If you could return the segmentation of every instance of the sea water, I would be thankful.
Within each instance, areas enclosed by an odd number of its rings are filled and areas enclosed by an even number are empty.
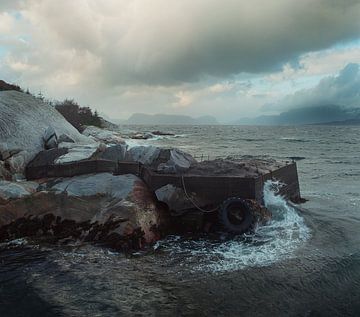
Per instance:
[[[172,133],[176,136],[163,136],[148,140],[132,140],[132,145],[138,144],[177,147],[200,158],[232,157],[269,158],[297,161],[301,192],[308,201],[300,207],[292,205],[276,194],[278,184],[267,182],[264,191],[264,202],[274,215],[268,225],[257,228],[254,234],[231,237],[220,235],[216,237],[190,237],[170,236],[148,249],[131,255],[126,255],[88,244],[74,243],[68,246],[36,245],[24,238],[0,244],[0,316],[127,316],[131,315],[158,316],[178,315],[199,316],[359,316],[360,309],[360,127],[304,126],[300,127],[208,126],[126,126],[119,129],[148,132],[159,130]]]

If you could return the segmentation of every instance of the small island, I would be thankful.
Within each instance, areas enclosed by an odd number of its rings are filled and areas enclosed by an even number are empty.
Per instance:
[[[169,234],[185,232],[214,232],[226,230],[236,235],[250,231],[259,224],[265,225],[272,215],[262,204],[262,193],[265,182],[276,178],[284,183],[280,194],[296,202],[301,201],[296,168],[296,163],[259,160],[240,160],[222,159],[198,162],[190,155],[178,149],[149,146],[128,146],[119,129],[115,131],[104,128],[104,120],[90,110],[68,100],[54,107],[38,98],[7,85],[0,93],[0,114],[3,119],[0,130],[0,240],[28,237],[64,241],[74,239],[103,244],[118,250],[129,250],[140,249]],[[152,131],[153,136],[174,136],[171,132]],[[196,218],[196,222],[186,221],[189,214]]]

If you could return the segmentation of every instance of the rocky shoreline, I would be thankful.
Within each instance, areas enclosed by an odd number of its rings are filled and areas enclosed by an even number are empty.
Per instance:
[[[30,95],[13,91],[0,91],[0,241],[22,237],[40,237],[63,242],[71,239],[102,244],[118,250],[138,249],[155,242],[169,233],[194,231],[203,232],[219,229],[213,216],[204,216],[191,204],[181,188],[162,190],[162,194],[154,193],[135,172],[121,175],[117,172],[118,162],[127,162],[144,165],[158,173],[182,174],[197,170],[204,173],[205,165],[201,166],[192,156],[177,149],[164,149],[151,146],[141,146],[129,147],[120,133],[91,126],[87,127],[81,134],[68,123],[55,109]],[[254,225],[268,221],[271,214],[255,201],[249,201],[255,216]],[[170,217],[169,207],[173,203],[184,204],[192,212],[185,213],[178,218]],[[153,135],[171,135],[173,134],[154,130]],[[219,163],[210,163],[210,170]],[[251,172],[256,172],[252,167]]]

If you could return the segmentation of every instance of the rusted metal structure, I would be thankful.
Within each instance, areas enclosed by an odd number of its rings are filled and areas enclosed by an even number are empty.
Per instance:
[[[107,172],[114,173],[117,171],[118,167],[117,162],[109,160],[84,160],[63,164],[36,165],[30,163],[27,167],[25,173],[26,178],[30,180],[44,178],[70,177],[86,174]]]
[[[283,185],[279,193],[295,203],[301,200],[296,162],[288,163],[277,169],[271,170],[267,173],[254,177],[246,177],[226,175],[220,176],[210,176],[187,174],[182,175],[176,174],[168,174],[158,173],[150,168],[137,162],[128,162],[124,161],[118,162],[107,160],[84,160],[77,162],[59,165],[55,164],[44,166],[29,166],[26,170],[26,176],[28,180],[43,178],[68,177],[92,173],[110,172],[116,174],[134,174],[140,177],[148,185],[151,190],[155,191],[165,185],[170,184],[180,188],[185,184],[188,192],[193,192],[202,197],[210,197],[214,204],[219,203],[230,197],[240,197],[246,199],[253,199],[261,203],[262,199],[264,183],[271,179],[280,181]]]
[[[253,199],[262,204],[263,191],[264,183],[268,180],[279,180],[283,185],[279,193],[288,199],[294,202],[298,202],[301,198],[296,163],[292,162],[278,169],[273,170],[268,173],[255,177],[227,176],[209,176],[186,174],[182,175],[172,174],[159,174],[144,166],[140,167],[139,175],[152,190],[154,191],[168,184],[171,184],[177,187],[182,188],[185,184],[188,192],[193,192],[202,197],[209,197],[215,204],[220,203],[230,197],[240,197],[244,199]]]
[[[248,203],[250,199],[259,203],[263,204],[263,193],[265,181],[276,180],[282,183],[279,194],[296,203],[301,201],[296,162],[287,162],[282,165],[270,166],[266,170],[251,176],[245,174],[241,176],[231,175],[210,175],[202,175],[194,173],[172,174],[159,173],[149,167],[137,162],[130,162],[122,161],[118,162],[107,160],[84,160],[77,162],[59,165],[55,164],[43,166],[30,164],[25,172],[28,179],[50,178],[57,177],[69,177],[84,174],[106,172],[110,172],[114,174],[134,174],[141,178],[154,193],[165,186],[170,185],[183,191],[185,195],[183,199],[187,200],[193,204],[187,211],[194,210],[203,214],[218,212],[218,222],[228,231],[239,234],[251,229],[254,222],[254,216]],[[168,206],[170,211],[180,214],[184,214],[184,210],[174,210]]]

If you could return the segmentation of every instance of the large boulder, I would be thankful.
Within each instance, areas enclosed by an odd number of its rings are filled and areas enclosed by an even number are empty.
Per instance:
[[[36,192],[29,184],[27,188],[14,183],[11,186],[11,191],[0,186],[0,197],[4,197],[0,202],[0,239],[14,238],[24,235],[36,236],[45,235],[63,239],[70,237],[82,240],[103,243],[118,249],[141,247],[145,243],[151,243],[160,238],[159,230],[165,218],[152,194],[141,180],[132,174],[116,176],[109,173],[102,173],[47,181],[39,185]]]
[[[99,152],[104,152],[106,148],[105,144],[99,143],[84,143],[86,144],[78,143],[63,142],[59,144],[59,148],[68,150],[66,151],[68,152],[64,154],[55,159],[54,164],[62,164],[74,162],[84,160],[90,159],[95,156]]]
[[[125,144],[119,144],[111,146],[110,146],[105,149],[99,156],[99,158],[107,160],[116,161],[116,162],[125,160],[127,148],[127,145]]]
[[[159,157],[161,149],[157,147],[153,146],[135,146],[130,148],[126,154],[126,160],[130,161],[139,162],[145,165],[151,166],[155,164]]]
[[[4,181],[0,181],[0,203],[3,204],[9,201],[10,200],[23,198],[32,194],[37,190],[38,184],[34,182],[14,182],[6,181],[2,180]]]
[[[191,155],[184,152],[178,149],[172,149],[160,148],[153,146],[136,146],[131,148],[130,148],[126,154],[126,160],[131,161],[139,162],[150,167],[154,170],[160,173],[176,174],[177,173],[181,174],[190,168],[194,164],[197,162]]]
[[[82,131],[83,135],[93,138],[95,141],[99,142],[103,142],[107,144],[125,144],[125,142],[120,133],[118,132],[100,128],[93,126],[87,126],[83,132]]]
[[[65,148],[55,148],[47,150],[44,150],[38,153],[34,158],[28,165],[27,167],[41,167],[46,168],[46,166],[53,165],[59,158],[64,156],[64,155],[68,154],[69,150],[68,149],[64,147]]]
[[[160,172],[168,174],[182,173],[188,170],[193,164],[197,163],[197,161],[189,154],[182,151],[178,149],[170,149],[168,153],[169,153],[169,158],[166,162],[162,163],[160,163],[157,167],[157,171]]]
[[[64,134],[76,142],[89,143],[93,141],[82,135],[69,123],[64,118],[55,108],[28,94],[15,91],[0,91],[0,153],[2,157],[8,157],[3,161],[6,161],[9,171],[13,174],[22,174],[29,161],[32,160],[37,153],[44,149],[44,135],[49,126],[60,135]]]

